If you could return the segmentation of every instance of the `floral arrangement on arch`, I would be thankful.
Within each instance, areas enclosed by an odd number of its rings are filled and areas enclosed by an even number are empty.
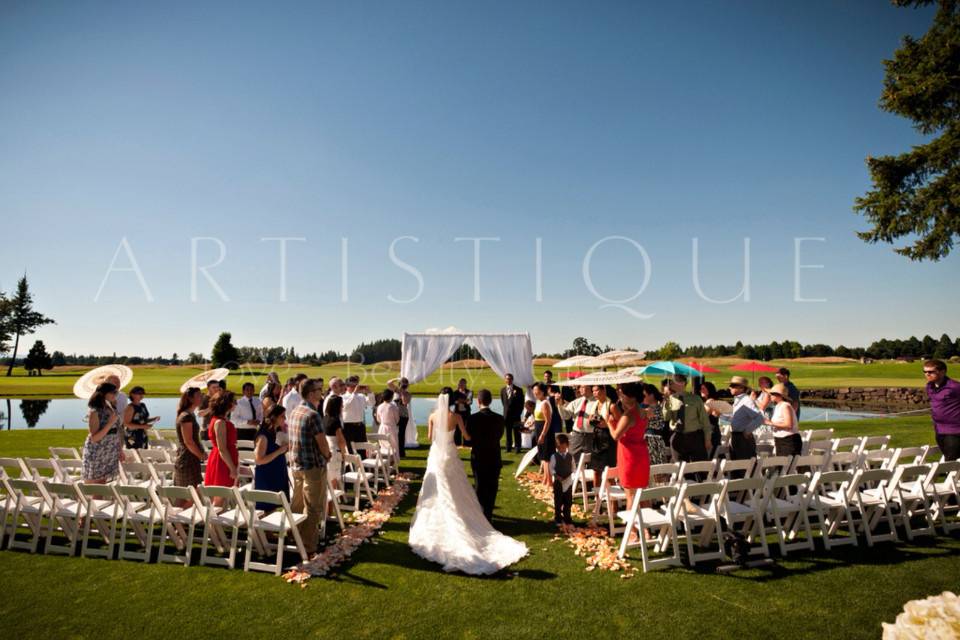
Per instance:
[[[947,591],[939,595],[920,600],[914,600],[907,602],[902,613],[898,615],[894,623],[882,623],[883,633],[883,640],[953,640],[960,637],[960,596]]]
[[[334,568],[345,561],[363,544],[369,542],[376,544],[372,537],[381,534],[380,529],[389,520],[397,506],[408,493],[410,478],[408,474],[400,473],[392,485],[381,490],[373,503],[368,509],[354,513],[350,523],[332,542],[310,560],[295,567],[282,575],[288,583],[294,583],[304,587],[310,578],[330,575]]]

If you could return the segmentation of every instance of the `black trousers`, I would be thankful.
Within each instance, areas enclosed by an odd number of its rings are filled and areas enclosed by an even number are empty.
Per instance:
[[[555,512],[554,521],[559,524],[562,523],[569,524],[573,524],[571,513],[573,500],[572,487],[564,491],[562,488],[563,479],[554,476],[553,493],[554,491],[554,506]]]
[[[343,428],[344,437],[347,443],[350,453],[353,454],[354,452],[352,444],[356,442],[367,442],[365,423],[360,422],[358,423],[344,423]]]
[[[731,435],[731,443],[730,458],[736,460],[742,460],[754,458],[756,455],[756,443],[752,433],[734,432]]]
[[[409,421],[409,417],[400,417],[398,423],[398,453],[400,458],[405,457],[405,440],[407,425]]]
[[[705,437],[702,431],[698,430],[687,433],[675,433],[671,440],[671,446],[675,453],[675,458],[680,461],[688,462],[703,461],[708,459],[705,442]]]
[[[484,514],[488,521],[492,521],[493,513],[499,486],[501,465],[500,461],[479,460],[471,455],[471,467],[473,472],[477,497]]]
[[[506,444],[506,451],[510,452],[513,447],[514,440],[516,444],[516,452],[520,454],[521,448],[521,432],[522,422],[517,420],[515,421],[507,421],[505,430]]]
[[[775,438],[775,456],[797,456],[802,454],[802,439],[800,434],[792,434],[790,436]]]
[[[936,440],[937,444],[940,448],[945,460],[951,461],[960,459],[960,434],[936,434]]]

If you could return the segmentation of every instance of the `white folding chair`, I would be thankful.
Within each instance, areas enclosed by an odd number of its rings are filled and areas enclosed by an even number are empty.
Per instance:
[[[876,450],[862,451],[860,454],[860,464],[863,469],[891,469],[895,466],[897,457],[895,450],[885,449],[874,449]]]
[[[240,439],[236,441],[237,449],[241,451],[253,451],[255,448],[255,440]]]
[[[394,439],[390,436],[386,434],[368,434],[368,438],[369,442],[379,444],[381,458],[387,463],[387,478],[390,479],[399,471],[399,457],[398,452],[394,445]]]
[[[788,473],[792,474],[801,473],[807,473],[812,476],[815,473],[823,470],[827,460],[826,456],[821,454],[808,454],[794,457]]]
[[[197,526],[203,524],[206,518],[206,508],[194,487],[161,486],[155,490],[163,503],[163,515],[162,519],[163,533],[160,540],[158,562],[170,562],[189,566],[194,545]],[[168,539],[182,553],[167,553]],[[178,502],[190,505],[185,507],[178,506]]]
[[[225,566],[231,569],[236,568],[236,558],[240,543],[239,534],[241,530],[248,530],[247,545],[253,544],[262,550],[263,544],[255,532],[249,530],[249,524],[252,517],[244,500],[234,487],[204,486],[198,489],[205,506],[204,535],[201,551],[200,565],[208,565]],[[209,552],[210,542],[216,547],[218,553],[226,553],[226,557],[218,557]],[[223,500],[223,506],[219,509],[212,504],[215,497]]]
[[[682,463],[678,462],[671,462],[651,465],[649,477],[652,484],[657,485],[670,485],[677,484]]]
[[[960,460],[932,463],[930,471],[923,483],[927,495],[931,497],[934,503],[933,507],[935,519],[939,524],[942,531],[946,534],[960,528]]]
[[[825,549],[848,544],[858,546],[858,541],[854,521],[847,498],[847,491],[854,475],[849,471],[822,471],[814,473],[809,488],[808,515],[815,514]],[[842,525],[847,526],[844,535],[840,535]]]
[[[743,535],[751,545],[750,553],[769,557],[764,520],[766,509],[765,479],[761,477],[752,477],[748,475],[742,478],[726,480],[720,500],[720,514],[728,530]]]
[[[713,480],[714,474],[717,467],[717,460],[708,460],[706,461],[684,462],[679,470],[678,480],[695,483],[698,482],[708,482]]]
[[[758,464],[755,473],[756,474],[767,479],[788,474],[792,464],[792,457],[788,456],[767,456],[758,460]]]
[[[328,515],[332,508],[334,517],[337,521],[340,527],[341,531],[345,529],[340,502],[341,498],[344,494],[344,490],[334,486],[333,481],[333,477],[328,473],[326,478],[328,490],[327,492],[328,498]],[[325,538],[326,534],[326,522],[327,518],[325,518],[321,526],[321,538]]]
[[[167,449],[161,448],[151,448],[149,449],[125,449],[126,452],[136,451],[138,453],[140,461],[144,463],[167,463],[172,462]]]
[[[803,455],[829,455],[833,450],[833,443],[832,439],[825,439],[823,440],[811,440],[803,444],[802,451]]]
[[[119,473],[120,483],[125,485],[148,486],[155,486],[160,484],[157,479],[150,464],[142,462],[124,462],[120,464]]]
[[[118,538],[119,560],[138,560],[146,562],[150,561],[155,528],[162,519],[162,504],[151,486],[133,485],[117,485],[116,489],[121,501],[122,516]],[[139,550],[128,550],[127,544],[131,533],[139,544]]]
[[[12,530],[9,534],[7,549],[24,549],[36,554],[40,538],[43,533],[43,518],[45,513],[46,503],[35,480],[23,478],[7,478],[5,481],[7,485],[7,489],[14,497],[15,502],[13,507]],[[21,522],[29,537],[29,542],[17,540],[17,534],[21,527]]]
[[[869,451],[882,450],[887,449],[891,439],[891,435],[884,435],[880,436],[868,436],[862,437],[860,447],[858,451],[859,453],[863,454]]]
[[[357,455],[362,456],[361,463],[364,469],[372,473],[373,477],[372,486],[378,491],[381,484],[386,487],[390,487],[390,472],[389,465],[382,453],[381,449],[378,443],[372,442],[358,442],[352,444]]]
[[[629,548],[640,546],[642,565],[645,573],[658,566],[681,565],[676,518],[676,500],[679,492],[676,486],[647,487],[637,492],[630,510],[617,512],[617,517],[625,522],[623,537],[617,556],[624,559]],[[672,555],[655,559],[650,557],[649,544],[654,544],[657,550],[665,550],[669,544],[672,548]],[[655,503],[659,501],[664,503],[661,508],[641,507],[642,503]],[[630,543],[629,538],[633,530],[639,531],[637,542]],[[648,532],[654,532],[655,537],[647,541]]]
[[[49,447],[48,449],[52,458],[59,460],[81,460],[82,458],[78,450],[73,447]]]
[[[70,556],[74,556],[81,542],[82,534],[82,520],[86,511],[86,502],[76,484],[48,481],[38,483],[38,487],[46,502],[47,518],[47,532],[44,553],[48,554],[53,552],[64,553]],[[56,532],[62,533],[66,540],[66,544],[56,544],[54,536]]]
[[[925,445],[914,447],[905,447],[895,449],[895,456],[894,465],[922,465],[929,449],[929,447]]]
[[[375,479],[374,474],[365,470],[359,455],[355,454],[343,453],[344,471],[341,476],[341,480],[344,484],[345,494],[347,485],[352,486],[353,504],[341,507],[348,510],[358,511],[360,507],[361,493],[371,503],[375,500],[369,483]]]
[[[829,456],[827,465],[831,471],[849,471],[852,473],[856,471],[860,468],[860,454],[853,452],[832,452]]]
[[[61,481],[61,473],[55,459],[41,458],[24,458],[23,460],[30,472],[33,479],[38,482],[42,482],[48,480]]]
[[[27,467],[22,458],[4,457],[0,457],[0,469],[6,473],[8,478],[19,478],[32,479],[33,475],[29,468]]]
[[[863,437],[859,436],[846,437],[836,438],[832,440],[832,451],[836,453],[843,452],[859,453],[862,447]]]
[[[809,477],[804,474],[789,474],[774,477],[767,481],[765,493],[766,505],[766,515],[773,523],[780,550],[783,556],[794,550],[815,550],[807,509]],[[803,536],[797,536],[802,532]]]
[[[923,465],[900,465],[895,468],[889,487],[889,496],[893,503],[898,506],[897,518],[904,529],[908,540],[913,540],[916,535],[936,536],[935,515],[931,500],[927,494],[924,485],[924,481],[929,474],[931,467]],[[922,518],[925,526],[915,527],[912,521],[917,518]]]
[[[247,544],[244,566],[244,571],[265,571],[280,575],[283,569],[283,559],[285,551],[298,552],[302,563],[309,560],[297,527],[308,518],[306,514],[293,513],[286,497],[282,492],[273,492],[254,490],[241,493],[251,517],[249,528],[252,535],[260,535],[266,544],[266,553],[275,552],[277,557],[274,563],[253,562],[252,557],[253,545]],[[276,509],[264,514],[255,509],[257,502],[275,505]],[[267,533],[276,535],[278,539],[276,546],[268,541]],[[288,534],[293,536],[294,544],[289,546],[285,541]]]
[[[117,540],[118,528],[118,521],[120,516],[121,502],[114,485],[108,484],[89,484],[80,482],[76,485],[86,501],[87,508],[83,522],[83,529],[81,551],[82,557],[101,557],[112,559]],[[90,547],[91,531],[95,531],[97,535],[105,544],[101,547]]]
[[[579,495],[583,505],[584,512],[590,511],[591,499],[596,496],[596,488],[593,481],[594,477],[593,472],[590,468],[589,464],[591,457],[591,452],[581,452],[575,469],[573,475],[573,482],[571,490],[574,496]]]
[[[153,438],[150,443],[150,448],[153,449],[165,451],[168,455],[170,457],[174,456],[177,449],[177,443],[173,441],[160,438]],[[160,431],[153,432],[156,434],[162,433]]]
[[[722,560],[725,556],[721,532],[720,507],[720,498],[724,485],[720,482],[705,482],[703,483],[684,483],[681,487],[675,507],[677,512],[676,519],[683,527],[682,535],[685,541],[691,566],[695,565],[697,561]],[[699,551],[696,547],[709,547],[711,537],[716,537],[717,551]],[[697,528],[701,531],[697,537]],[[696,545],[695,535],[698,539]]]
[[[170,486],[175,484],[174,480],[176,468],[174,463],[156,463],[151,465],[154,477],[159,486]]]
[[[601,483],[595,504],[593,518],[597,519],[602,511],[606,509],[609,530],[612,537],[620,530],[616,523],[615,515],[620,509],[620,504],[626,505],[626,494],[624,490],[619,484],[619,470],[615,467],[605,467],[601,477]]]
[[[919,464],[925,464],[929,465],[931,464],[945,461],[942,454],[940,447],[936,445],[930,445],[923,459],[919,461]]]
[[[60,472],[60,480],[65,483],[73,483],[82,481],[83,468],[81,460],[63,459],[58,459],[56,462]]]
[[[892,478],[892,471],[885,469],[859,470],[850,484],[847,494],[847,498],[855,519],[859,516],[860,530],[865,536],[868,546],[880,541],[898,541],[896,528],[890,507],[889,484]],[[876,528],[882,519],[886,519],[889,529],[889,533],[883,534],[876,533]]]
[[[752,477],[756,458],[737,460],[723,458],[720,463],[716,478],[719,480],[739,478],[747,478]]]

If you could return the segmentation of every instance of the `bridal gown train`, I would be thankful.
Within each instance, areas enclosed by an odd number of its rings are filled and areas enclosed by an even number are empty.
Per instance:
[[[461,571],[468,574],[492,574],[521,559],[529,553],[526,545],[495,530],[484,516],[475,492],[468,479],[454,443],[453,434],[444,424],[437,428],[429,454],[426,471],[409,534],[409,543],[414,553],[428,560],[441,564],[446,572]]]

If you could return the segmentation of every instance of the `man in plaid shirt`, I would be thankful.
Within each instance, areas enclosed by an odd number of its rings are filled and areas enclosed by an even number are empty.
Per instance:
[[[294,484],[292,508],[295,512],[306,513],[307,517],[299,527],[301,537],[308,555],[313,555],[317,550],[320,519],[325,518],[327,497],[326,464],[331,455],[327,441],[321,426],[321,419],[317,408],[322,396],[322,382],[308,379],[301,382],[299,389],[302,401],[287,418],[289,442],[289,463],[293,472]]]

